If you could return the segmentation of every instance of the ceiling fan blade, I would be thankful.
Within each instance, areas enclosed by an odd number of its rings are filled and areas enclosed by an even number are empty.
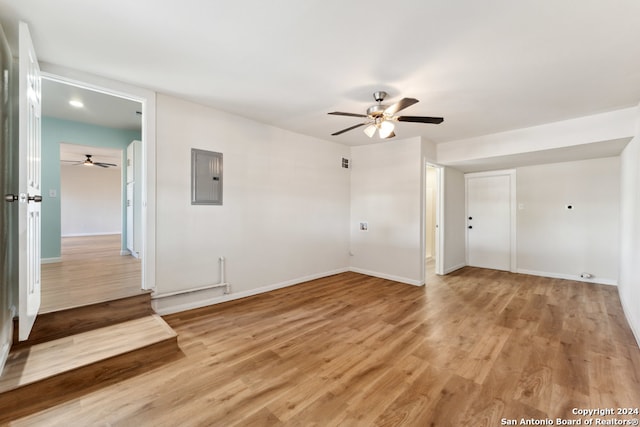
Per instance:
[[[393,115],[397,112],[410,106],[415,104],[415,103],[419,102],[417,99],[413,98],[404,98],[402,99],[396,103],[388,107],[384,110],[384,114],[388,116]]]
[[[361,123],[347,128],[331,134],[332,136],[336,136],[346,132],[368,124],[366,121],[365,123]]]
[[[118,166],[116,164],[100,162],[95,162],[92,164],[97,165],[103,167],[114,167]]]
[[[441,117],[435,117],[413,116],[397,116],[394,120],[406,122],[425,123],[438,124],[442,123],[444,119]]]
[[[364,118],[369,117],[366,115],[354,113],[340,112],[330,112],[329,115],[336,115],[354,117],[360,117]]]

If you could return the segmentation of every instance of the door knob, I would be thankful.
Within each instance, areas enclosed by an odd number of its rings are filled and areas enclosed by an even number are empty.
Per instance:
[[[14,194],[6,194],[3,199],[7,202],[12,202],[20,200],[20,202],[25,202],[32,201],[37,203],[42,202],[43,199],[41,195],[33,195],[33,196],[26,194],[26,196],[23,192],[18,195]]]

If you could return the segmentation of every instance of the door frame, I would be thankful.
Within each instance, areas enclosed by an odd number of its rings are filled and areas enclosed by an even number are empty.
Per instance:
[[[504,170],[499,170],[483,172],[464,173],[465,183],[465,261],[468,266],[469,262],[469,242],[468,219],[469,215],[468,208],[469,189],[468,182],[469,179],[486,177],[509,176],[509,192],[510,198],[509,202],[510,216],[510,262],[509,271],[515,273],[517,269],[517,238],[516,240],[517,224],[516,175],[516,169],[508,169]]]
[[[145,89],[74,70],[45,63],[40,64],[42,77],[53,81],[139,102],[142,106],[142,130],[141,134],[142,150],[142,241],[142,279],[141,288],[145,290],[155,290],[156,255],[155,251],[156,219],[156,179],[156,93],[150,90]]]
[[[443,254],[444,246],[444,235],[445,228],[443,211],[444,205],[444,179],[443,166],[427,161],[423,164],[422,172],[421,217],[421,251],[422,273],[423,283],[426,283],[426,211],[427,207],[426,194],[426,183],[427,167],[435,168],[436,174],[436,224],[437,230],[435,242],[436,247],[435,250],[435,273],[438,275],[444,275],[444,258]]]

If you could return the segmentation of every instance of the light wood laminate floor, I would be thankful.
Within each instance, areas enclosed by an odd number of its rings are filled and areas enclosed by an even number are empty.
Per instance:
[[[41,265],[41,305],[40,312],[43,313],[131,296],[141,292],[141,261],[130,255],[120,255],[121,245],[121,234],[113,235],[73,237],[63,237],[61,248],[61,262],[45,264]]]
[[[17,426],[282,426],[500,426],[504,419],[553,419],[583,420],[589,417],[572,414],[573,408],[634,408],[640,406],[640,352],[623,314],[615,287],[530,276],[467,267],[444,277],[430,277],[425,287],[416,287],[353,273],[345,273],[224,304],[172,315],[165,318],[178,334],[183,356],[157,369],[117,383],[13,423]],[[629,419],[629,416],[605,416],[601,419]]]

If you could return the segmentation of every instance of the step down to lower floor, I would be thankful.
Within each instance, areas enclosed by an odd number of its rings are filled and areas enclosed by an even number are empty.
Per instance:
[[[73,395],[115,378],[120,379],[129,371],[140,371],[142,367],[152,367],[156,361],[178,355],[177,335],[161,317],[154,313],[143,317],[11,351],[5,367],[0,378],[0,423],[19,417],[62,401],[65,394]],[[26,405],[25,402],[34,402]]]
[[[58,311],[38,314],[27,341],[18,341],[18,318],[14,319],[14,335],[12,349],[16,350],[20,348],[37,344],[80,333],[149,315],[154,313],[151,307],[151,300],[150,293],[143,291],[136,295]]]

